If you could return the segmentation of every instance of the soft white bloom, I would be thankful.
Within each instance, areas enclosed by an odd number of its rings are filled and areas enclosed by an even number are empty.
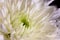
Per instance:
[[[54,7],[50,7],[50,6],[45,6],[45,3],[44,0],[4,0],[3,4],[1,5],[2,7],[0,8],[0,14],[1,16],[0,16],[0,34],[4,35],[4,38],[5,40],[53,40],[55,38],[51,37],[50,35],[52,35],[55,30],[56,30],[56,27],[54,25],[51,24],[51,22],[50,22],[50,18],[54,10]],[[54,36],[56,36],[54,35]],[[48,35],[49,35],[49,36]]]

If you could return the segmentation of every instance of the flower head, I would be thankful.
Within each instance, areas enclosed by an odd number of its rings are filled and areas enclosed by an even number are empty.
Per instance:
[[[0,19],[1,20],[0,24],[2,25],[1,28],[0,32],[1,30],[1,32],[4,36],[5,40],[48,40],[46,39],[50,40],[48,36],[46,35],[50,35],[55,31],[56,27],[55,29],[54,25],[50,24],[52,23],[48,21],[50,21],[50,18],[54,10],[54,7],[45,6],[44,0],[6,0],[3,2],[3,6],[0,11],[1,13],[0,14],[2,15]]]

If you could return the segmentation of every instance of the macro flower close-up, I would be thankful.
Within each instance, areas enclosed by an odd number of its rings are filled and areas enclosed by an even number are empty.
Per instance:
[[[53,12],[54,14],[55,8],[54,6],[48,6],[48,4],[52,1],[38,0],[2,0],[4,1],[1,0],[0,5],[0,35],[1,35],[3,39],[0,39],[1,40],[55,40],[56,35],[54,34],[57,28],[56,27],[52,22],[51,19]]]

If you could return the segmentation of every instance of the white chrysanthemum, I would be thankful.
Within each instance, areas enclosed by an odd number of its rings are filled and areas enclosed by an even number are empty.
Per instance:
[[[4,35],[4,39],[7,40],[53,40],[53,36],[51,39],[50,34],[51,36],[54,31],[55,31],[56,27],[55,26],[51,24],[52,23],[48,21],[50,21],[50,17],[51,17],[53,10],[54,12],[54,7],[45,6],[44,3],[45,3],[44,0],[4,0],[4,1],[1,8],[0,9],[0,16],[1,14],[0,19],[0,34]]]

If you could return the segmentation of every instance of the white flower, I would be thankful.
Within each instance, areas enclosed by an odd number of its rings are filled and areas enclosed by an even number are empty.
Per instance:
[[[54,25],[50,24],[52,23],[48,21],[50,21],[50,18],[54,10],[54,7],[45,6],[44,4],[44,0],[6,0],[3,2],[3,6],[0,11],[0,16],[1,14],[0,18],[1,22],[0,20],[1,27],[0,25],[1,29],[2,30],[0,30],[2,34],[3,35],[4,35],[5,40],[51,40],[51,38],[50,38],[46,35],[51,35],[55,30],[56,29]]]

